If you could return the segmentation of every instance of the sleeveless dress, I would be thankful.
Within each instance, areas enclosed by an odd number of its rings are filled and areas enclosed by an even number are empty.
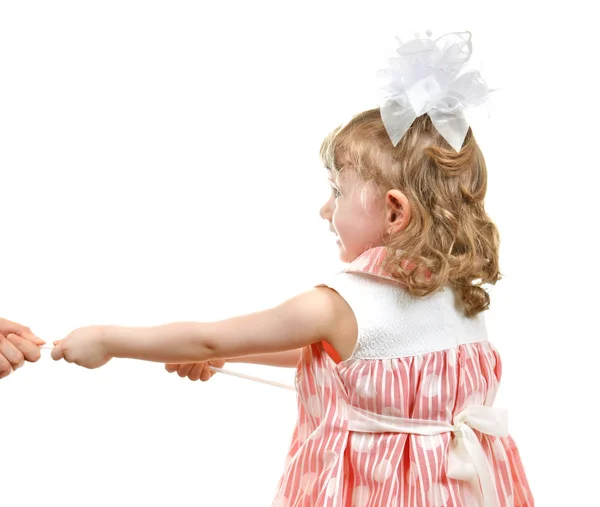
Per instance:
[[[506,430],[506,412],[492,407],[501,376],[501,363],[497,350],[488,342],[483,313],[468,319],[455,301],[454,291],[448,288],[424,298],[413,297],[381,270],[386,249],[379,247],[367,251],[326,284],[345,299],[355,314],[358,326],[358,340],[351,357],[341,362],[333,349],[323,342],[304,347],[295,378],[299,416],[272,507],[531,507],[534,502],[515,443]]]

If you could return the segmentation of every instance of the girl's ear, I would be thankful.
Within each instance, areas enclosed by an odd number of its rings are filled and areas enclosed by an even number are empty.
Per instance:
[[[390,234],[399,232],[407,227],[411,218],[411,208],[407,197],[400,191],[396,189],[392,189],[387,192],[386,199],[386,226]]]

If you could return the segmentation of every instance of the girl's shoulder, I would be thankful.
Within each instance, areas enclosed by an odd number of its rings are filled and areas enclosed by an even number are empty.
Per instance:
[[[461,344],[488,340],[483,312],[472,317],[466,317],[454,291],[449,287],[424,297],[413,296],[396,281],[386,275],[381,268],[382,258],[386,254],[379,249],[369,252],[350,265],[321,284],[337,292],[349,309],[346,317],[354,321],[354,326],[344,325],[345,332],[339,339],[340,346],[332,343],[343,360],[349,358],[370,359],[400,357],[421,354],[454,347]],[[348,336],[348,329],[353,329],[354,336]]]

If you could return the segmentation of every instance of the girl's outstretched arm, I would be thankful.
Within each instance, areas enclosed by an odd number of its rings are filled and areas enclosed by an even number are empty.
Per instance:
[[[239,363],[256,364],[279,367],[288,367],[293,368],[297,367],[301,357],[301,348],[287,351],[264,354],[258,354],[227,359],[226,363]]]
[[[334,347],[344,326],[343,321],[351,311],[344,300],[336,292],[324,287],[318,287],[291,299],[271,309],[252,314],[212,323],[181,322],[146,328],[116,327],[106,327],[103,340],[108,356],[139,359],[167,363],[194,363],[212,359],[237,357],[286,351],[299,348],[322,340],[329,341]]]

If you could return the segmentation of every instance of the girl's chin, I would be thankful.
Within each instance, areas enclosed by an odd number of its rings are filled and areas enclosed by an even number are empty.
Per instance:
[[[339,238],[336,242],[337,245],[339,250],[339,257],[342,262],[347,263],[351,262],[353,260],[349,254],[345,249],[342,244]]]

